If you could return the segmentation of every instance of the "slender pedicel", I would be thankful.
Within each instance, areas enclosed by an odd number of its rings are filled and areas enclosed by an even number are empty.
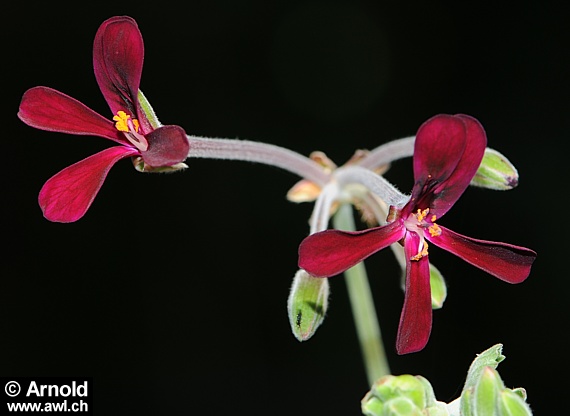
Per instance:
[[[406,195],[397,190],[394,186],[381,176],[368,169],[361,166],[345,166],[334,171],[333,176],[338,180],[340,189],[351,183],[359,183],[363,185],[383,200],[387,205],[402,206],[409,200],[409,196]]]
[[[392,162],[396,160],[412,156],[414,151],[415,136],[411,136],[405,138],[394,140],[381,145],[370,151],[366,156],[356,163],[358,165],[370,169],[374,169],[378,167]]]
[[[332,206],[339,196],[339,190],[336,182],[331,182],[324,186],[315,203],[310,222],[310,235],[327,229],[329,223]]]
[[[274,145],[246,140],[205,138],[187,135],[191,146],[187,157],[200,158],[209,158],[235,160],[254,162],[275,166],[291,172],[299,176],[314,182],[320,186],[324,186],[330,179],[330,174],[324,171],[320,165],[311,159],[288,149]]]

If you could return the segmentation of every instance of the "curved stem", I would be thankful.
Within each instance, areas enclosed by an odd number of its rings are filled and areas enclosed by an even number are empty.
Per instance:
[[[373,384],[378,378],[391,374],[382,340],[381,334],[364,264],[361,262],[345,272],[345,278],[358,337],[362,353],[369,385]],[[335,228],[342,230],[356,231],[351,205],[343,204],[333,218]]]
[[[328,226],[330,218],[331,207],[338,196],[338,186],[334,183],[329,183],[323,187],[323,188],[315,203],[313,211],[310,220],[310,234],[312,234],[325,230]]]
[[[288,149],[274,145],[264,143],[245,140],[229,139],[205,138],[193,136],[188,136],[190,144],[189,158],[208,158],[245,161],[261,163],[281,168],[313,182],[320,186],[322,186],[330,180],[330,175],[317,163],[311,159]]]
[[[372,150],[361,160],[356,163],[358,165],[368,169],[374,169],[378,167],[392,162],[399,159],[412,156],[414,151],[415,136],[411,136],[405,138],[394,140],[381,145]]]
[[[408,201],[409,197],[399,191],[383,177],[377,174],[372,171],[361,166],[352,165],[339,168],[332,173],[342,187],[352,183],[358,183],[365,186],[368,190],[382,199],[386,204],[398,206],[403,205]]]

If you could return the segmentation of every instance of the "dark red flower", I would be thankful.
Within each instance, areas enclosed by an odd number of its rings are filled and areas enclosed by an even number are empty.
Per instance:
[[[24,93],[17,116],[25,123],[39,129],[78,135],[89,135],[103,137],[120,144],[102,151],[76,163],[61,171],[47,181],[40,191],[39,203],[47,219],[58,222],[73,222],[81,218],[87,211],[103,183],[111,167],[120,160],[131,156],[138,170],[147,171],[175,170],[182,167],[189,150],[189,142],[185,132],[181,127],[173,125],[162,126],[155,117],[139,89],[144,53],[142,36],[135,21],[126,15],[107,19],[96,32],[93,50],[94,73],[99,86],[112,112],[114,122],[100,115],[80,102],[56,90],[46,87],[34,87]]]
[[[506,282],[519,283],[527,278],[537,253],[529,249],[508,244],[470,238],[456,233],[436,223],[455,203],[468,186],[480,165],[487,142],[485,131],[478,121],[467,115],[438,115],[425,122],[417,131],[413,160],[413,166],[415,183],[409,201],[402,207],[391,206],[386,225],[355,232],[328,230],[310,235],[299,246],[299,266],[315,277],[329,277],[343,272],[376,252],[397,242],[403,244],[406,255],[406,271],[405,298],[399,326],[396,349],[399,354],[411,353],[423,349],[429,339],[432,323],[432,312],[428,255],[428,241],[454,254],[475,266]]]

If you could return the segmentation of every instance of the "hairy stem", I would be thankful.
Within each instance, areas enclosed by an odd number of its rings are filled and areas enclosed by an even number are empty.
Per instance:
[[[194,136],[188,136],[190,144],[189,158],[206,158],[247,161],[261,163],[281,168],[313,182],[320,186],[322,186],[330,180],[330,175],[317,163],[311,159],[298,153],[288,149],[274,145],[254,141],[231,139],[203,138]]]

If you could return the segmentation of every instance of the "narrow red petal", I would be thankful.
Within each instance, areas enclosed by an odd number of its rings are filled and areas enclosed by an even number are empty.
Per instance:
[[[162,126],[145,136],[149,143],[149,147],[147,151],[142,153],[144,161],[149,165],[154,167],[171,166],[183,161],[188,157],[189,147],[189,142],[185,132],[181,127],[173,125]]]
[[[387,225],[361,231],[351,232],[335,230],[328,230],[311,235],[302,241],[299,247],[299,267],[316,277],[329,277],[343,272],[378,251],[401,239],[406,231],[401,221],[396,221]]]
[[[508,283],[520,283],[526,279],[530,273],[531,267],[537,255],[533,250],[505,243],[480,240],[467,237],[456,233],[444,227],[440,226],[442,234],[436,237],[425,236],[434,244],[461,258],[467,262]]]
[[[408,233],[405,242],[405,251],[407,260],[406,269],[405,298],[400,320],[396,344],[397,353],[401,355],[416,352],[422,350],[428,342],[431,331],[432,323],[432,313],[429,262],[427,255],[416,261],[409,260],[411,257],[417,254],[419,238],[416,233]]]
[[[39,203],[45,217],[50,221],[67,223],[79,220],[87,211],[103,183],[111,167],[119,160],[137,154],[135,150],[121,146],[116,146],[104,150],[72,165],[59,172],[47,181],[42,188],[39,195]]]
[[[35,87],[25,92],[19,108],[18,117],[29,126],[44,130],[79,135],[90,135],[104,137],[120,143],[126,143],[124,136],[117,131],[112,121],[103,117],[77,100],[56,90],[46,87]]]
[[[133,116],[137,115],[137,99],[143,65],[144,51],[142,36],[134,19],[127,16],[116,16],[105,21],[99,28],[95,37],[93,51],[93,60],[95,75],[100,88],[114,115],[120,110],[124,111]]]

